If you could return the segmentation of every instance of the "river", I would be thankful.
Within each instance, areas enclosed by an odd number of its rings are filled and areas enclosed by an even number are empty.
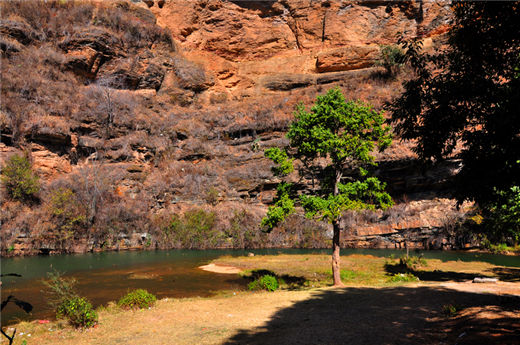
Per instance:
[[[87,297],[96,306],[118,299],[129,290],[140,288],[146,289],[161,298],[172,297],[211,296],[222,290],[240,290],[245,288],[246,281],[238,276],[212,273],[197,268],[223,255],[240,256],[252,252],[256,254],[271,255],[280,253],[289,254],[300,254],[321,253],[330,254],[330,250],[284,249],[266,249],[262,250],[203,250],[137,251],[111,252],[68,255],[1,258],[1,274],[16,273],[23,277],[2,277],[2,300],[11,295],[31,303],[35,309],[29,316],[11,303],[2,312],[2,326],[20,319],[27,320],[34,319],[51,318],[53,313],[46,303],[42,279],[46,278],[48,272],[57,271],[63,273],[65,277],[73,277],[78,281],[77,288],[80,294]],[[520,257],[490,254],[449,251],[422,251],[423,257],[448,261],[456,260],[467,261],[482,261],[502,266],[520,267]],[[359,254],[368,254],[381,257],[393,254],[399,256],[402,252],[394,250],[370,249],[342,249],[342,255]]]

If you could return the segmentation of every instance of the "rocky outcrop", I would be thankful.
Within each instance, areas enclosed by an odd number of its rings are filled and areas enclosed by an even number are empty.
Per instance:
[[[379,47],[375,45],[368,45],[364,46],[360,45],[347,46],[349,47],[339,48],[317,54],[316,65],[317,72],[324,72],[345,71],[366,68],[374,65],[379,57]]]
[[[56,23],[47,23],[44,17],[36,28],[19,13],[7,12],[0,24],[0,46],[4,52],[2,68],[6,71],[2,89],[0,165],[13,153],[29,152],[43,186],[39,201],[21,208],[10,201],[3,203],[0,219],[11,235],[2,242],[3,254],[12,243],[16,253],[27,253],[136,248],[146,249],[149,242],[157,244],[162,235],[160,221],[194,208],[213,208],[220,218],[218,231],[225,232],[236,228],[257,230],[259,221],[275,195],[276,184],[262,151],[268,147],[288,145],[285,136],[295,106],[301,102],[308,105],[329,87],[340,87],[347,98],[367,100],[378,109],[399,91],[400,80],[380,79],[380,67],[373,67],[379,56],[379,45],[395,43],[397,34],[402,33],[405,37],[422,36],[427,47],[442,45],[441,37],[449,25],[450,11],[446,2],[395,1],[310,1],[306,0],[240,1],[217,0],[137,1],[118,0],[111,2],[96,1],[83,4],[78,19],[58,30]],[[364,216],[351,223],[356,232],[346,231],[344,246],[399,247],[406,241],[424,246],[441,242],[443,223],[434,219],[450,212],[452,205],[444,201],[443,211],[428,216],[428,210],[439,207],[434,200],[449,191],[450,178],[459,168],[456,160],[423,170],[409,145],[396,140],[396,144],[378,157],[378,174],[396,199],[410,198],[423,204],[403,207],[403,220],[392,214]],[[62,230],[71,228],[48,211],[53,191],[63,186],[82,194],[75,211],[104,204],[75,235],[72,245],[65,249],[58,243]],[[305,228],[296,221],[286,226],[284,235],[261,245],[278,246],[298,245],[295,233]],[[58,6],[52,11],[66,23],[67,7]],[[250,212],[233,226],[229,220],[244,209]],[[27,6],[46,6],[45,2],[26,2]],[[313,181],[300,181],[299,188],[307,188]],[[231,239],[220,245],[233,247]],[[143,240],[142,232],[153,237]]]
[[[417,35],[427,38],[445,32],[451,14],[448,1],[438,2],[407,1],[403,2],[383,1],[317,1],[295,0],[265,1],[227,1],[223,0],[199,1],[166,1],[162,7],[152,1],[148,2],[150,9],[157,17],[157,24],[168,28],[188,59],[194,58],[216,77],[215,89],[222,88],[235,94],[248,88],[251,84],[264,87],[266,78],[281,78],[285,75],[346,71],[369,67],[380,57],[378,45],[395,43],[398,35],[409,37]],[[285,91],[293,88],[273,86],[276,90]],[[299,88],[298,82],[290,82]]]

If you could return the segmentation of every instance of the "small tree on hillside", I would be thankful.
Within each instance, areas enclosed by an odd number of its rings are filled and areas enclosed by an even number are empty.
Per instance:
[[[266,150],[264,154],[276,164],[272,169],[274,174],[282,178],[294,171],[294,161],[300,161],[299,171],[300,177],[309,176],[319,181],[319,186],[313,186],[311,190],[298,195],[294,184],[284,181],[278,185],[275,204],[269,208],[266,216],[262,221],[262,226],[270,230],[294,211],[295,201],[302,206],[308,218],[316,218],[333,224],[333,241],[332,268],[334,285],[342,285],[340,275],[340,236],[342,212],[346,210],[385,208],[393,205],[390,196],[384,191],[385,185],[374,177],[368,177],[367,167],[376,165],[371,153],[377,145],[380,150],[387,148],[391,143],[390,127],[385,126],[382,114],[375,111],[368,105],[359,101],[346,101],[340,90],[336,88],[330,90],[324,95],[317,97],[316,102],[308,113],[303,105],[298,105],[295,115],[295,120],[291,125],[287,136],[290,141],[290,147],[284,150],[272,148]],[[346,168],[354,172],[348,176],[344,174]]]
[[[16,200],[24,201],[29,200],[35,196],[39,192],[40,186],[38,177],[32,170],[30,161],[26,156],[22,156],[15,154],[8,159],[5,165],[1,170],[0,179],[4,185],[9,196]]]

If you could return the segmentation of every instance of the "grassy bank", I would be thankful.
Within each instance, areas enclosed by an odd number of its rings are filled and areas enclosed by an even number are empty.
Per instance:
[[[61,320],[43,324],[37,321],[18,323],[15,344],[39,344],[43,345],[58,344],[241,344],[340,344],[395,343],[414,344],[455,343],[464,332],[464,343],[483,343],[498,344],[510,342],[520,336],[520,308],[517,297],[507,296],[513,294],[520,296],[520,270],[478,262],[442,262],[438,260],[428,260],[406,269],[422,280],[412,283],[394,282],[390,279],[396,271],[404,269],[398,259],[383,258],[361,255],[342,257],[343,277],[347,287],[339,289],[330,288],[330,258],[326,255],[277,255],[279,256],[223,257],[212,262],[218,265],[229,265],[241,268],[247,277],[253,270],[267,270],[285,280],[284,290],[272,292],[228,291],[211,298],[162,299],[151,309],[127,311],[117,308],[114,303],[99,309],[99,324],[93,329],[75,330]],[[507,282],[491,285],[461,282],[475,276],[496,276]]]
[[[520,269],[502,267],[483,262],[442,261],[437,259],[431,259],[425,260],[421,259],[413,260],[406,265],[402,265],[399,258],[385,258],[366,255],[341,256],[342,281],[346,284],[352,286],[392,286],[399,282],[392,278],[396,275],[404,273],[412,274],[424,282],[464,281],[471,280],[475,277],[495,277],[505,281],[520,281]],[[222,257],[212,262],[216,264],[232,266],[242,269],[246,276],[255,270],[265,270],[270,271],[280,277],[291,277],[299,280],[305,280],[301,287],[320,287],[332,285],[330,262],[330,256],[326,255],[310,254],[308,255],[277,255],[245,257]]]

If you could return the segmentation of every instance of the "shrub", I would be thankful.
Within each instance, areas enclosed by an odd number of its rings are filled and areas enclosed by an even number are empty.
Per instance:
[[[84,212],[76,199],[75,193],[69,188],[59,188],[52,191],[50,195],[50,204],[49,202],[50,212],[54,218],[55,226],[55,234],[58,235],[58,240],[62,242],[68,240],[74,236],[75,231],[84,226],[86,221],[86,216]]]
[[[278,283],[277,278],[271,275],[264,275],[259,278],[253,281],[248,284],[248,289],[253,291],[256,290],[260,290],[275,291],[279,288],[279,284]]]
[[[78,296],[74,288],[76,281],[71,278],[63,278],[60,273],[55,271],[55,272],[48,273],[49,280],[42,282],[48,288],[47,293],[49,295],[48,300],[49,303],[55,310],[57,318],[67,319],[72,326],[87,328],[94,326],[97,322],[98,316],[91,304],[86,298]]]
[[[214,187],[210,187],[206,192],[205,198],[206,202],[213,206],[216,206],[219,202],[219,198],[220,194],[218,190]]]
[[[400,273],[392,275],[389,279],[389,282],[415,282],[419,281],[419,278],[414,275],[410,273]]]
[[[55,271],[47,273],[48,280],[43,280],[42,282],[47,288],[47,290],[43,292],[48,295],[47,300],[49,304],[52,308],[56,310],[63,304],[65,300],[71,299],[78,296],[74,287],[76,283],[76,280],[72,278],[63,278],[59,272]]]
[[[520,240],[520,186],[513,186],[508,189],[495,191],[495,200],[484,207],[485,218],[483,223],[482,230],[486,233],[486,237],[492,242],[505,242],[511,244],[517,244]]]
[[[27,157],[18,155],[15,154],[8,159],[1,173],[0,179],[6,188],[8,195],[14,199],[23,201],[24,200],[28,200],[34,197],[39,192],[40,186],[37,175],[34,174],[31,168],[31,165]]]
[[[380,45],[380,59],[375,64],[384,67],[388,76],[392,76],[395,75],[399,68],[403,65],[404,57],[404,53],[402,49],[395,45]]]
[[[215,229],[216,219],[216,214],[213,212],[207,212],[202,209],[194,209],[186,212],[182,217],[175,215],[170,220],[167,225],[162,227],[162,234],[165,240],[171,243],[173,242],[174,246],[190,249],[204,249],[208,247],[215,247],[219,242],[221,238],[220,232]]]
[[[152,307],[156,301],[156,296],[143,289],[138,289],[128,293],[119,300],[117,304],[120,307],[126,309],[144,309]]]
[[[83,297],[75,296],[76,297],[69,298],[63,301],[63,303],[57,308],[56,313],[57,318],[67,318],[70,324],[77,328],[79,327],[88,328],[93,327],[97,323],[98,317],[97,312],[93,308],[91,303],[87,299]]]
[[[427,266],[427,262],[423,257],[419,256],[403,256],[398,260],[400,261],[399,265],[405,267],[410,270],[414,270],[420,267],[422,267]]]
[[[459,306],[451,304],[446,304],[442,306],[442,311],[444,315],[448,317],[452,317],[456,315],[461,308]]]

